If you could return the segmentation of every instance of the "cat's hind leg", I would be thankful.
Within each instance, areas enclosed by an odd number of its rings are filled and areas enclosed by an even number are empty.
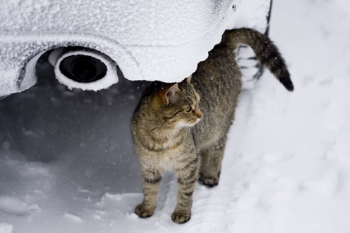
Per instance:
[[[157,195],[161,178],[161,174],[159,171],[155,170],[145,169],[142,173],[142,179],[143,191],[144,197],[143,202],[136,207],[135,212],[140,218],[146,218],[152,216],[156,207]]]
[[[210,188],[218,185],[221,171],[221,166],[223,158],[226,141],[226,136],[222,138],[216,143],[216,144],[209,149],[205,149],[200,151],[201,159],[201,163],[199,175],[199,182],[204,185]]]

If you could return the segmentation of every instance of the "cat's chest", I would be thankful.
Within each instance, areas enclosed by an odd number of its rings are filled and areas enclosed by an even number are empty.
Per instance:
[[[154,165],[158,166],[163,169],[167,170],[171,170],[177,167],[184,161],[186,161],[191,158],[195,156],[196,156],[195,150],[193,144],[188,142],[183,142],[183,143],[175,145],[168,146],[163,144],[162,147],[166,147],[165,149],[159,150],[149,150],[148,153],[147,159],[150,166],[154,166]]]
[[[184,145],[183,144],[175,145],[170,145],[164,144],[159,146],[163,148],[161,150],[153,151],[156,153],[152,153],[155,158],[156,157],[159,160],[165,160],[163,161],[170,160],[177,160],[175,159],[179,157],[179,155],[186,153],[186,149]],[[152,150],[150,151],[152,152]]]

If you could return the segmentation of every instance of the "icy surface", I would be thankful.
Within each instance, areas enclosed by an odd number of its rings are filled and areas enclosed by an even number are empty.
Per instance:
[[[207,57],[209,50],[220,41],[222,33],[225,29],[244,25],[264,31],[266,27],[266,16],[269,9],[269,0],[252,0],[248,1],[234,0],[225,0],[221,1],[211,0],[182,0],[178,1],[142,0],[102,0],[77,1],[29,0],[0,0],[0,96],[22,91],[27,89],[36,83],[35,71],[31,70],[32,66],[25,67],[29,60],[41,53],[54,48],[72,46],[85,47],[96,50],[110,57],[121,69],[125,77],[130,80],[158,80],[166,82],[180,81],[194,72],[199,62]]]
[[[244,92],[241,97],[234,125],[230,132],[219,186],[211,189],[198,185],[194,195],[193,215],[191,221],[181,226],[172,223],[170,216],[175,206],[176,192],[176,182],[172,174],[167,174],[161,184],[157,208],[154,216],[148,219],[139,219],[133,212],[136,205],[142,200],[140,175],[130,140],[129,124],[131,113],[145,84],[123,81],[109,89],[97,93],[70,91],[59,85],[54,88],[36,86],[25,92],[8,97],[0,102],[0,233],[59,233],[169,232],[296,233],[348,233],[350,229],[350,147],[349,143],[350,133],[350,28],[343,25],[350,25],[349,3],[345,0],[341,1],[282,0],[274,2],[270,35],[279,47],[287,62],[295,85],[295,91],[289,94],[267,71],[255,88]],[[41,82],[49,81],[44,74]]]

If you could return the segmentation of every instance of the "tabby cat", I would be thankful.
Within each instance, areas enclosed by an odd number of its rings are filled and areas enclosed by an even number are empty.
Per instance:
[[[293,91],[293,85],[285,63],[278,50],[268,37],[254,30],[244,28],[225,31],[221,43],[214,47],[206,60],[199,63],[196,72],[190,77],[179,83],[170,84],[155,82],[147,89],[133,115],[131,124],[134,143],[141,170],[144,198],[142,203],[136,207],[135,212],[139,217],[144,218],[152,216],[156,207],[156,199],[160,181],[165,170],[172,170],[176,172],[178,186],[177,203],[171,219],[177,223],[184,223],[190,220],[191,215],[192,197],[197,180],[209,187],[218,185],[225,146],[227,138],[227,133],[233,120],[242,84],[240,70],[235,60],[234,52],[240,44],[245,44],[251,47],[256,54],[259,61],[268,68],[289,91]]]

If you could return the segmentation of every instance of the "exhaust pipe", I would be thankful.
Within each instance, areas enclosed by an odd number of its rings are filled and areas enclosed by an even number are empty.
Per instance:
[[[84,90],[90,90],[97,91],[103,89],[105,89],[118,82],[116,63],[105,55],[95,50],[76,47],[70,47],[68,48],[59,48],[52,51],[49,56],[49,61],[54,67],[55,76],[61,84],[66,85],[69,89],[76,88]]]

